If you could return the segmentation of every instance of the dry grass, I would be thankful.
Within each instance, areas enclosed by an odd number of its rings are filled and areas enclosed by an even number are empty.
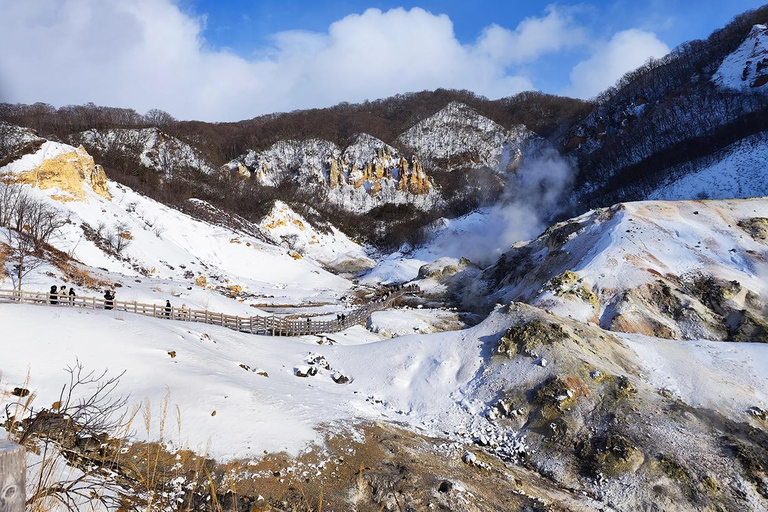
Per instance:
[[[0,279],[4,279],[9,276],[5,270],[5,266],[8,260],[9,256],[9,248],[7,244],[0,242]]]

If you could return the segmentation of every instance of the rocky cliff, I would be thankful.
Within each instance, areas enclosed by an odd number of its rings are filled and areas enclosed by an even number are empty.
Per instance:
[[[279,141],[264,151],[250,151],[241,157],[226,164],[225,169],[242,173],[245,168],[251,173],[251,178],[264,186],[275,187],[287,182],[306,188],[315,188],[323,192],[329,201],[350,211],[366,212],[377,206],[390,203],[397,204],[411,203],[424,210],[440,203],[441,198],[416,155],[408,159],[391,146],[367,134],[360,134],[343,151],[332,142],[318,139]]]
[[[357,134],[350,145],[342,149],[331,141],[316,139],[278,141],[263,151],[251,150],[225,165],[223,169],[243,175],[246,169],[261,186],[276,187],[284,183],[295,183],[302,187],[316,187],[332,203],[352,212],[362,213],[385,204],[411,204],[423,210],[439,206],[446,200],[441,191],[441,178],[436,175],[465,169],[488,168],[503,175],[514,172],[527,156],[533,155],[548,143],[521,125],[507,129],[459,102],[452,102],[435,114],[418,123],[397,138],[394,146],[366,133]],[[473,188],[483,187],[485,183],[472,183]]]
[[[96,164],[93,159],[82,146],[76,148],[65,144],[49,141],[45,141],[36,152],[26,155],[0,169],[0,179],[9,183],[29,184],[42,190],[55,189],[52,198],[62,201],[82,201],[86,199],[86,186],[105,199],[111,199],[107,184],[107,178],[102,167]]]
[[[459,102],[453,102],[432,116],[418,123],[400,136],[398,142],[419,156],[428,167],[451,171],[463,168],[485,167],[501,171],[514,171],[520,164],[527,144],[538,136],[521,125],[507,129]]]

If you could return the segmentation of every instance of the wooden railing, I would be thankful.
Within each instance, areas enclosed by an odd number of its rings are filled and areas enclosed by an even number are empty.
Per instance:
[[[309,335],[338,332],[365,321],[373,312],[386,309],[407,292],[417,292],[418,288],[411,286],[393,290],[364,306],[344,315],[344,320],[338,319],[316,321],[311,318],[289,319],[277,317],[275,315],[243,317],[205,310],[197,310],[184,307],[167,307],[162,304],[152,304],[111,300],[102,298],[60,295],[46,292],[35,292],[12,290],[0,290],[0,302],[22,303],[64,308],[69,307],[120,311],[163,319],[205,323],[224,327],[246,333],[277,336],[290,336]]]

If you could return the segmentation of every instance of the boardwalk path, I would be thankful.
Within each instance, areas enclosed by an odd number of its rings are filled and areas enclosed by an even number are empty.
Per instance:
[[[204,310],[172,307],[168,310],[163,304],[152,304],[118,301],[108,301],[103,298],[91,297],[64,297],[59,300],[51,300],[49,293],[12,290],[0,290],[0,303],[23,303],[55,307],[82,307],[92,309],[109,309],[142,315],[156,318],[203,323],[221,326],[241,332],[265,335],[284,336],[314,335],[338,332],[357,324],[363,323],[373,312],[390,308],[396,301],[407,293],[417,293],[419,288],[411,287],[390,290],[387,295],[347,314],[343,321],[332,320],[316,321],[311,318],[305,318],[290,320],[273,316],[260,316],[242,317]]]

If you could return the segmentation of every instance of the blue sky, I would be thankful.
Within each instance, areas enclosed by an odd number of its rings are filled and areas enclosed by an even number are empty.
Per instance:
[[[447,14],[451,19],[457,39],[466,44],[473,42],[484,28],[494,23],[511,28],[527,17],[540,16],[550,4],[573,10],[578,20],[591,28],[594,36],[608,38],[613,34],[628,29],[637,28],[655,33],[658,38],[670,48],[688,40],[704,38],[742,12],[763,5],[762,0],[647,0],[605,0],[570,2],[494,0],[426,0],[405,2],[397,1],[336,0],[332,1],[262,0],[184,0],[180,5],[192,15],[205,16],[204,36],[211,45],[222,48],[228,48],[245,57],[251,56],[260,49],[271,44],[271,36],[277,32],[292,30],[325,32],[330,24],[352,13],[361,13],[369,8],[377,8],[383,11],[399,7],[409,8],[420,7],[435,14]],[[528,71],[539,78],[537,86],[549,92],[559,92],[567,86],[568,74],[561,71],[562,67],[574,64],[588,52],[581,50],[549,58],[546,63]]]
[[[332,22],[352,13],[360,13],[370,7],[386,10],[398,7],[421,7],[435,14],[446,13],[452,19],[458,40],[465,43],[472,42],[483,28],[493,23],[505,26],[514,26],[526,17],[539,15],[551,4],[581,8],[584,19],[605,35],[633,27],[654,30],[669,47],[687,40],[705,37],[743,11],[761,6],[762,0],[718,0],[684,1],[680,0],[560,2],[542,1],[480,0],[424,0],[413,2],[340,0],[328,1],[264,0],[185,0],[179,4],[190,13],[207,16],[207,26],[203,33],[212,44],[234,49],[245,56],[256,47],[269,43],[269,36],[276,32],[293,29],[324,31]]]
[[[41,101],[57,105],[90,103],[133,108],[140,112],[159,107],[179,118],[218,121],[245,119],[266,113],[332,105],[342,101],[356,102],[440,87],[472,90],[493,99],[530,89],[585,98],[593,97],[651,57],[659,58],[679,43],[706,36],[745,10],[761,6],[759,1],[597,0],[580,2],[463,0],[410,2],[346,0],[318,1],[272,0],[38,0],[32,1],[0,0],[0,47],[15,49],[0,53],[0,101],[31,103]],[[40,70],[56,80],[40,80]]]

